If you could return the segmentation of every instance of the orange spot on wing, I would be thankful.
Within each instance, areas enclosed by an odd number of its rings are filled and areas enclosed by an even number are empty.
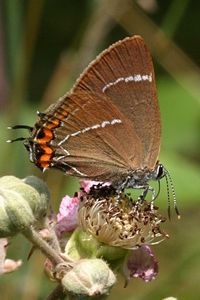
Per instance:
[[[44,146],[41,146],[42,150],[43,148],[44,154],[41,155],[39,159],[39,163],[42,168],[47,168],[49,167],[53,152],[53,151],[50,147],[46,146],[42,145]]]
[[[53,156],[54,151],[51,147],[49,143],[54,139],[54,129],[60,126],[60,120],[56,118],[52,118],[46,123],[44,127],[40,127],[38,131],[35,136],[34,141],[38,146],[41,150],[41,154],[37,156],[37,164],[40,168],[44,169],[49,167]],[[42,136],[40,139],[39,136]]]
[[[40,138],[41,139],[37,138],[36,139],[37,143],[41,144],[45,144],[53,139],[53,134],[51,130],[47,128],[43,128],[43,131],[44,137]]]
[[[59,120],[55,118],[53,119],[52,119],[48,122],[47,127],[47,128],[52,129],[53,129],[59,126],[60,124],[60,120]]]
[[[53,151],[51,147],[44,145],[40,147],[44,150],[45,154],[50,155],[54,152]],[[42,156],[43,156],[43,155],[42,154]]]

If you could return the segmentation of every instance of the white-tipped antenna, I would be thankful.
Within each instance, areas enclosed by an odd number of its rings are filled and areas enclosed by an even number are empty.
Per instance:
[[[19,129],[24,129],[29,131],[30,133],[33,129],[33,127],[26,125],[16,125],[12,126],[9,126],[6,128],[10,130],[11,128],[12,130]],[[23,141],[27,139],[24,137],[18,137],[20,138],[10,139],[5,142],[10,143],[12,143],[18,141]]]
[[[168,203],[168,216],[170,220],[171,216],[171,207],[170,203],[171,205],[170,196],[170,189],[171,187],[171,191],[173,198],[173,203],[174,209],[177,215],[178,219],[180,219],[180,217],[181,217],[177,206],[176,195],[172,179],[170,174],[168,170],[164,169],[165,173],[165,176],[164,176],[166,180],[167,191]],[[169,185],[170,183],[170,187],[169,189]]]

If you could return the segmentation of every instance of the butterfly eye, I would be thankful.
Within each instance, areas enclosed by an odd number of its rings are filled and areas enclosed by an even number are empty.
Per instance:
[[[166,176],[166,173],[163,165],[162,164],[158,164],[157,168],[156,179],[159,180],[165,176]]]

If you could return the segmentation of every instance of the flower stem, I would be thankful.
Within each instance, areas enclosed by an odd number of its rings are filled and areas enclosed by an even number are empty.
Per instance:
[[[57,251],[50,246],[40,235],[32,226],[31,227],[23,231],[22,233],[27,239],[33,243],[33,245],[40,249],[43,254],[47,257],[54,263],[57,265],[58,264],[62,263],[66,263],[66,261],[61,255],[57,253]],[[70,262],[72,262],[71,260]]]

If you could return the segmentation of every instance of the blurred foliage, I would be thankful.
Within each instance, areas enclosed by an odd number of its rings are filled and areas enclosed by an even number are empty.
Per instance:
[[[171,174],[176,191],[178,205],[183,217],[179,222],[173,214],[172,222],[167,222],[166,230],[170,235],[170,239],[154,248],[160,263],[160,274],[154,282],[147,284],[136,279],[124,290],[122,280],[112,292],[109,299],[161,299],[168,296],[174,296],[181,300],[200,299],[200,287],[198,283],[200,275],[200,244],[198,240],[200,224],[200,211],[199,207],[200,193],[200,158],[199,154],[200,142],[200,73],[199,64],[200,60],[199,1],[183,0],[166,1],[146,0],[131,1],[125,0],[61,1],[45,0],[36,1],[30,0],[9,0],[0,2],[0,145],[1,149],[0,162],[0,175],[11,174],[21,177],[34,174],[46,180],[51,189],[53,207],[58,208],[60,197],[66,193],[73,193],[77,186],[76,180],[66,177],[57,171],[51,170],[43,174],[29,162],[28,155],[21,143],[5,144],[6,139],[28,134],[20,131],[9,132],[5,127],[16,124],[34,124],[37,110],[43,110],[71,87],[76,77],[96,54],[111,43],[128,35],[139,34],[143,36],[147,43],[154,59],[163,128],[161,154],[161,160]],[[25,263],[20,270],[15,273],[4,276],[0,280],[1,299],[43,299],[52,288],[53,284],[46,280],[42,272],[43,258],[36,251],[27,264],[26,257],[31,246],[19,236],[10,243],[9,255],[17,259],[23,257]],[[159,204],[165,215],[167,205],[165,183],[162,183],[162,191]]]

